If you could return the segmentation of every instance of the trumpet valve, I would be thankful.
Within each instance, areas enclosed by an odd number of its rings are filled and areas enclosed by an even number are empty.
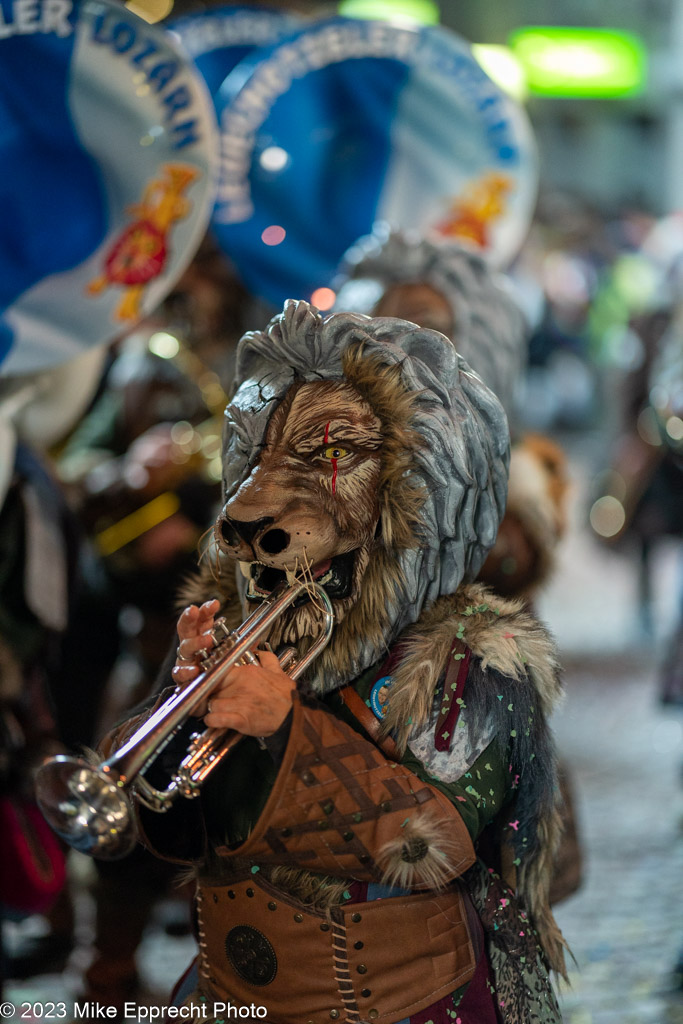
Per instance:
[[[287,646],[278,652],[278,657],[281,669],[286,673],[292,669],[296,663],[298,658],[298,651],[292,646]]]
[[[222,617],[215,620],[211,633],[215,646],[221,646],[219,645],[232,636],[232,633],[228,626],[226,620]]]

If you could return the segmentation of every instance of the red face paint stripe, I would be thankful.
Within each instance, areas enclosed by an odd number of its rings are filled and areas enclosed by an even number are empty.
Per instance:
[[[332,457],[331,461],[333,469],[332,484],[332,493],[335,494],[336,492],[337,466],[337,459],[333,458]],[[326,444],[328,443],[329,435],[329,429],[331,420],[327,422],[325,429],[323,443]]]

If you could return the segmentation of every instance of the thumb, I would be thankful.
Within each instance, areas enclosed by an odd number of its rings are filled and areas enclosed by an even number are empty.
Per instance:
[[[277,655],[270,651],[260,649],[255,652],[259,660],[261,666],[266,670],[275,671],[281,670],[280,663]]]

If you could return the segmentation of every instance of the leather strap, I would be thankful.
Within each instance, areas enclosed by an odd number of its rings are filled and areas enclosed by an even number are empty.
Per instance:
[[[400,754],[394,741],[389,735],[383,736],[381,732],[381,722],[351,685],[347,685],[339,692],[342,700],[372,740],[389,759],[396,762],[400,761]]]

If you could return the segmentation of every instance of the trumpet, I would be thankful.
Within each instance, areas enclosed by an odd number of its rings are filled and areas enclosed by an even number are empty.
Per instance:
[[[288,647],[278,654],[281,666],[295,682],[329,642],[334,624],[332,604],[321,584],[299,581],[278,586],[236,630],[229,630],[223,618],[214,624],[215,646],[201,662],[201,672],[190,684],[167,699],[112,756],[96,765],[76,756],[55,756],[40,767],[36,775],[36,797],[42,813],[55,832],[71,847],[101,860],[116,860],[128,854],[138,841],[133,800],[158,813],[167,812],[178,796],[195,798],[207,778],[244,736],[233,730],[209,728],[191,735],[187,752],[165,790],[156,789],[143,775],[194,711],[219,685],[233,666],[259,662],[251,650],[268,634],[276,620],[299,598],[319,600],[322,612],[321,632],[301,659],[294,648]]]

